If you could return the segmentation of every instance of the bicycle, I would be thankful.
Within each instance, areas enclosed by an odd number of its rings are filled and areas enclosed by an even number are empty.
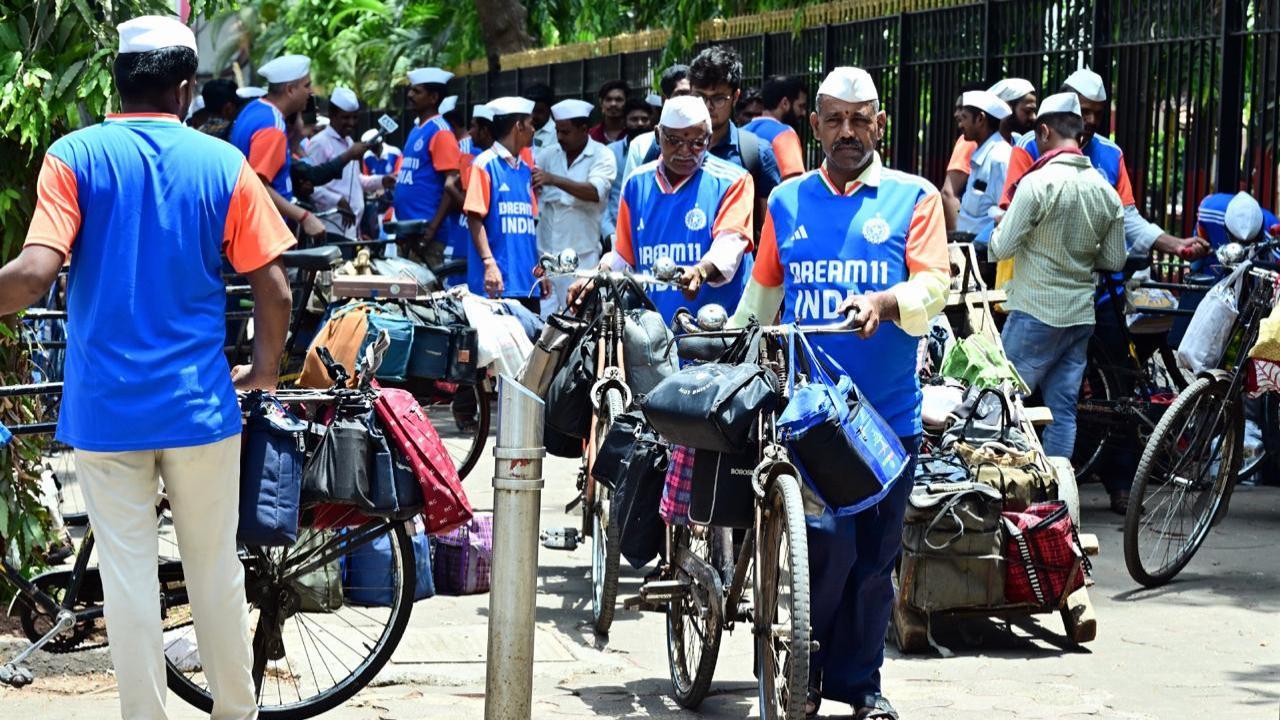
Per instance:
[[[366,518],[334,532],[303,528],[296,543],[288,548],[241,546],[239,553],[243,566],[252,633],[252,673],[262,718],[289,720],[315,717],[341,704],[367,685],[388,661],[408,625],[417,578],[413,546],[405,517]],[[75,652],[104,645],[101,576],[90,564],[94,541],[91,527],[82,542],[72,569],[47,572],[27,581],[6,557],[0,559],[2,574],[18,589],[13,608],[32,644],[0,668],[0,682],[18,687],[31,683],[33,674],[21,663],[39,648],[56,653]],[[162,498],[156,510],[161,546],[158,568],[161,589],[167,684],[176,695],[207,714],[214,703],[202,667],[187,598],[184,577],[166,501]],[[360,606],[344,600],[335,606],[325,587],[312,587],[314,573],[333,572],[343,557],[373,543],[386,544],[389,555],[383,586],[363,582],[360,591],[388,596],[389,604]],[[368,383],[379,360],[376,349],[362,360],[357,388],[347,388],[341,367],[328,364],[337,381],[330,391],[278,390],[275,396],[283,402],[315,406],[353,403],[367,408],[374,392]],[[330,526],[345,524],[353,510],[332,519]]]
[[[593,414],[577,479],[578,497],[565,509],[568,513],[580,506],[582,510],[582,536],[592,539],[592,625],[596,634],[607,635],[614,618],[618,591],[621,541],[617,524],[611,521],[609,489],[594,481],[591,472],[598,449],[614,420],[632,405],[632,393],[627,384],[623,340],[626,310],[635,297],[644,298],[644,285],[681,286],[679,267],[666,262],[651,275],[603,270],[578,271],[576,254],[567,251],[559,256],[542,256],[539,266],[544,278],[569,276],[590,281],[580,314],[594,329],[595,353],[595,383],[591,390]]]
[[[803,719],[808,688],[811,639],[807,533],[799,471],[790,459],[778,430],[776,413],[764,413],[758,421],[759,462],[750,475],[755,510],[753,526],[745,532],[734,560],[730,555],[734,542],[726,528],[675,523],[668,525],[667,556],[660,579],[646,584],[640,594],[645,601],[667,605],[667,646],[674,699],[682,707],[695,710],[707,695],[714,672],[722,633],[739,622],[750,623],[755,642],[760,712],[762,718]],[[785,339],[792,333],[850,332],[855,329],[847,323],[824,326],[783,325],[760,327],[759,363],[776,374],[785,393],[789,373]],[[681,338],[741,338],[746,331],[701,332]],[[749,582],[752,601],[745,602]]]
[[[1124,550],[1126,566],[1133,579],[1148,588],[1166,584],[1188,564],[1215,524],[1225,516],[1233,489],[1241,474],[1245,423],[1244,385],[1248,363],[1245,354],[1257,339],[1260,321],[1271,310],[1280,276],[1280,265],[1253,259],[1280,244],[1279,240],[1253,246],[1251,253],[1234,242],[1219,249],[1219,258],[1227,266],[1244,265],[1246,282],[1238,316],[1232,327],[1223,357],[1181,392],[1160,421],[1144,449],[1133,483],[1124,524]]]

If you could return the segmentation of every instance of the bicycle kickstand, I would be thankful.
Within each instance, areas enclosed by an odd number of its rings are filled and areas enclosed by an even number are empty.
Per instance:
[[[0,683],[15,688],[20,688],[33,682],[34,677],[29,668],[22,664],[28,657],[59,635],[74,626],[76,620],[75,616],[71,611],[63,609],[58,614],[56,623],[45,635],[31,644],[10,661],[0,666]]]

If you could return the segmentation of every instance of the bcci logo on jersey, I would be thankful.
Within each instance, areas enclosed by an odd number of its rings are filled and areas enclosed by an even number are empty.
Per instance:
[[[876,245],[884,243],[890,236],[891,230],[886,220],[877,214],[876,216],[866,221],[863,226],[862,231],[863,235],[867,242]]]
[[[705,213],[702,209],[696,207],[688,211],[685,217],[685,225],[691,231],[699,231],[706,227],[707,221],[707,217]]]

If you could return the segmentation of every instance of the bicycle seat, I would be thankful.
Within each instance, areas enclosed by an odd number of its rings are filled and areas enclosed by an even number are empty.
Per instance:
[[[383,228],[388,235],[392,235],[399,239],[424,235],[430,221],[423,219],[412,220],[396,221],[384,223]]]
[[[1129,255],[1126,259],[1122,272],[1125,277],[1128,278],[1141,271],[1149,268],[1153,262],[1149,253],[1145,255]]]
[[[339,248],[331,246],[321,246],[312,248],[286,251],[280,254],[280,259],[286,268],[294,268],[307,271],[327,271],[342,260],[342,255]]]

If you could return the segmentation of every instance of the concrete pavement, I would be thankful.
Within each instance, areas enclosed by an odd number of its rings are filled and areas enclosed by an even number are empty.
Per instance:
[[[934,624],[935,640],[955,653],[946,659],[934,654],[904,658],[889,648],[883,687],[905,718],[935,719],[1056,718],[1176,719],[1185,718],[1274,719],[1280,708],[1280,557],[1280,489],[1238,489],[1229,516],[1176,582],[1155,591],[1140,590],[1124,571],[1119,518],[1108,514],[1102,489],[1092,485],[1084,490],[1085,530],[1099,535],[1103,553],[1094,562],[1096,583],[1091,592],[1099,622],[1099,639],[1083,648],[1071,647],[1063,638],[1060,618],[1050,614],[1007,623],[978,619]],[[711,695],[697,714],[681,710],[669,699],[664,616],[620,610],[608,641],[597,640],[589,629],[588,581],[589,544],[570,552],[540,550],[534,717],[539,718],[744,718],[756,714],[750,633],[742,628],[724,638]],[[325,717],[351,720],[483,717],[487,596],[433,598],[419,603],[395,656],[376,684]],[[104,649],[73,656],[40,655],[32,665],[38,676],[35,686],[19,691],[0,689],[0,708],[5,718],[115,718],[114,684]],[[563,510],[574,495],[574,463],[548,458],[542,528],[576,524]],[[491,499],[487,460],[466,485],[477,508],[487,508]],[[622,596],[636,593],[643,573],[624,567]],[[173,718],[198,718],[198,714],[172,697],[169,706]],[[849,717],[849,708],[828,703],[822,716]],[[0,636],[0,649],[8,656],[17,641]]]

